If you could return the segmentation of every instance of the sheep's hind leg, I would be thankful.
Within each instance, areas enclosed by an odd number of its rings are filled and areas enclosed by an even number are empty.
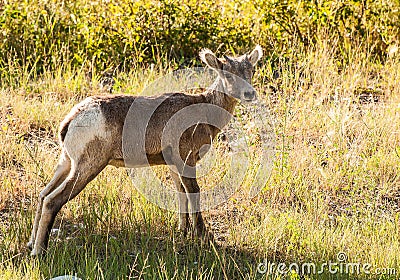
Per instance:
[[[88,160],[71,167],[71,172],[62,184],[52,192],[45,197],[43,202],[42,211],[35,242],[34,247],[31,253],[32,256],[40,255],[47,248],[50,232],[57,214],[62,207],[64,205],[70,200],[77,196],[93,178],[95,178],[107,164],[107,163],[92,165],[93,161]]]
[[[70,171],[71,165],[71,160],[65,152],[62,152],[60,159],[53,177],[43,190],[40,192],[38,200],[37,208],[34,221],[31,235],[30,240],[27,244],[28,249],[32,249],[35,242],[36,236],[41,215],[42,211],[43,201],[45,197],[49,194],[64,181]]]

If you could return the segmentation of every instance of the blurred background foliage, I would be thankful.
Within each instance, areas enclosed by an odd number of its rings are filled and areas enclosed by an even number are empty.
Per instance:
[[[388,47],[398,45],[400,40],[400,0],[338,0],[332,1],[310,0],[240,0],[222,1],[207,0],[198,2],[194,0],[138,0],[134,1],[122,0],[99,0],[95,1],[73,0],[3,0],[0,4],[0,71],[9,71],[10,66],[21,66],[30,73],[39,74],[47,69],[67,63],[73,67],[91,66],[101,70],[111,67],[129,68],[138,63],[145,65],[162,61],[172,61],[185,66],[195,59],[199,50],[204,47],[216,50],[218,54],[238,52],[252,47],[257,43],[262,45],[266,51],[267,57],[290,57],[294,46],[301,48],[315,45],[326,40],[337,46],[337,55],[346,58],[348,47],[356,47],[369,52],[372,57],[382,60],[386,59]]]

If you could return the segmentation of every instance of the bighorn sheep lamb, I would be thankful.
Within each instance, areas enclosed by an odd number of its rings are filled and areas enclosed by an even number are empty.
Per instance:
[[[124,150],[122,137],[125,123],[131,105],[136,102],[143,111],[158,103],[146,126],[142,156],[149,165],[174,164],[179,157],[185,163],[170,172],[179,193],[179,229],[187,232],[190,212],[195,235],[204,236],[206,230],[200,210],[200,190],[195,176],[189,176],[181,169],[190,168],[195,171],[196,164],[201,156],[200,149],[206,145],[210,145],[222,127],[230,121],[224,116],[217,126],[204,123],[208,116],[208,111],[194,110],[196,115],[189,117],[200,119],[199,123],[190,127],[180,136],[177,147],[163,146],[162,138],[163,130],[168,121],[179,111],[189,106],[199,104],[212,104],[232,114],[238,101],[249,102],[256,100],[256,92],[251,83],[254,67],[262,55],[262,48],[258,45],[251,53],[236,57],[217,58],[209,49],[203,49],[200,53],[200,59],[218,74],[213,85],[200,94],[168,93],[153,97],[122,95],[97,96],[89,97],[74,107],[62,122],[60,128],[61,155],[54,176],[48,184],[40,193],[31,237],[28,246],[32,249],[31,256],[39,255],[47,248],[50,232],[56,216],[62,206],[75,197],[108,165],[120,167],[137,167],[146,164],[129,155],[129,151],[136,153],[133,148]],[[125,156],[128,152],[129,161]]]

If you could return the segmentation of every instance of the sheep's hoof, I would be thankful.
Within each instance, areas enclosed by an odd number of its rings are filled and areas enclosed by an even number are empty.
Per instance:
[[[32,250],[30,255],[33,257],[38,257],[42,255],[43,255],[44,251],[44,250],[40,248],[41,249],[37,248],[33,248],[33,250]]]

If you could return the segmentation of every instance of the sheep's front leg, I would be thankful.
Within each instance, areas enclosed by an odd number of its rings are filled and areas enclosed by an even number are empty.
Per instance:
[[[190,203],[190,213],[192,220],[193,228],[196,236],[203,236],[206,230],[202,216],[200,206],[200,188],[197,182],[196,178],[190,178],[182,176],[181,179],[186,191],[186,194]]]
[[[179,211],[179,231],[180,231],[185,235],[187,234],[188,222],[189,218],[188,207],[188,199],[184,186],[183,186],[179,175],[173,171],[171,170],[170,169],[170,173],[175,185],[177,192]]]

